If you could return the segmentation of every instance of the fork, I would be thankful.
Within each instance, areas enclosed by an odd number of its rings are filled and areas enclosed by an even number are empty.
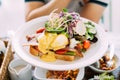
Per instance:
[[[109,52],[108,55],[110,59],[111,60],[107,61],[107,66],[110,67],[114,64],[113,58],[114,54],[114,46],[111,42],[108,47]]]

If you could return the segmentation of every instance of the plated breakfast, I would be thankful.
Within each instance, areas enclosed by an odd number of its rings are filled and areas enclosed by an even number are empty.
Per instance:
[[[82,17],[77,13],[75,12],[67,12],[67,10],[65,8],[63,11],[59,13],[55,13],[54,11],[49,15],[40,17],[32,20],[20,26],[13,36],[12,40],[13,46],[14,49],[18,56],[27,62],[33,65],[50,70],[71,70],[76,69],[87,66],[95,62],[102,57],[107,49],[108,45],[108,43],[105,31],[104,30],[101,26],[97,24],[92,21]]]
[[[82,21],[80,15],[78,13],[74,12],[69,12],[65,9],[63,9],[63,11],[59,13],[55,13],[55,11],[51,12],[51,13],[48,18],[48,19],[45,23],[43,27],[38,28],[34,34],[26,35],[26,40],[27,38],[28,43],[24,44],[25,47],[25,45],[30,46],[29,50],[32,55],[40,57],[41,60],[47,62],[53,62],[57,60],[58,59],[68,61],[74,61],[76,57],[83,58],[86,51],[90,48],[92,44],[96,43],[98,39],[96,35],[97,34],[96,27],[96,26],[89,21],[85,22]]]

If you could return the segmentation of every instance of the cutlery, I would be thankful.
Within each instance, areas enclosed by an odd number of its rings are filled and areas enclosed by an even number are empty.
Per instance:
[[[112,44],[110,44],[108,50],[109,48],[109,52],[108,55],[110,59],[111,60],[107,61],[107,66],[110,67],[114,64],[113,55],[114,57],[114,45]]]

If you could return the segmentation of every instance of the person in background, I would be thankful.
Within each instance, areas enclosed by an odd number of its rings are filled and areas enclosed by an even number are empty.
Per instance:
[[[109,0],[25,0],[25,11],[26,21],[29,21],[35,18],[42,16],[48,15],[55,9],[59,9],[55,12],[60,12],[63,8],[67,8],[70,11],[74,11],[79,13],[81,17],[83,17],[91,20],[97,23],[98,23],[103,13],[105,8],[107,7],[108,3]]]

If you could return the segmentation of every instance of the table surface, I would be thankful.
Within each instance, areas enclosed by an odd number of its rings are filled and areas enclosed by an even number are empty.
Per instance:
[[[85,74],[83,80],[87,80],[94,77],[94,75],[99,75],[99,73],[97,73],[88,67],[85,67]],[[118,68],[114,71],[110,73],[108,73],[114,75],[115,79],[116,80],[120,80],[120,67]],[[37,79],[33,79],[31,80],[35,80]]]

